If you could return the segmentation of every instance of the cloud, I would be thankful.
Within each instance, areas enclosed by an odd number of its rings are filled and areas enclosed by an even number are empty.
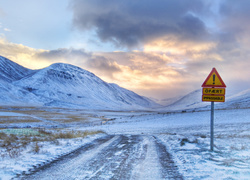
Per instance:
[[[84,49],[65,48],[64,48],[58,48],[60,49],[50,50],[46,50],[42,52],[36,54],[35,57],[35,58],[42,59],[49,59],[52,61],[59,61],[63,62],[67,61],[76,62],[80,62],[83,60],[88,58],[92,56],[91,53],[86,52]]]
[[[43,52],[45,50],[31,48],[23,45],[22,44],[18,44],[12,43],[7,40],[6,40],[4,36],[3,36],[1,37],[0,38],[0,55],[8,58],[26,67],[32,68],[35,69],[39,68],[44,67],[50,64],[49,60],[38,60],[33,58],[33,56],[37,53]]]
[[[26,67],[33,69],[38,69],[43,68],[57,62],[69,63],[77,65],[82,65],[86,59],[87,59],[92,56],[91,53],[84,52],[86,51],[82,49],[72,49],[63,48],[54,50],[50,50],[38,49],[33,48],[19,44],[12,43],[7,40],[3,37],[0,37],[0,55],[8,58]]]
[[[191,39],[196,41],[204,40],[204,37],[208,37],[209,33],[205,24],[199,16],[202,14],[206,14],[209,9],[209,4],[198,0],[177,0],[173,1],[151,0],[139,1],[129,0],[123,1],[109,0],[105,1],[99,0],[83,1],[78,0],[74,1],[71,1],[71,8],[74,14],[73,24],[75,28],[81,31],[91,30],[95,30],[99,38],[103,41],[108,41],[120,46],[131,47],[135,47],[166,35],[170,35],[178,37],[180,39]]]
[[[9,32],[11,32],[11,29],[5,28],[4,27],[4,31]]]
[[[114,73],[118,73],[121,72],[120,66],[116,62],[111,59],[108,58],[104,56],[102,56],[96,55],[98,56],[94,56],[87,61],[85,65],[87,67],[93,71],[95,71],[101,76],[105,76],[111,78],[109,79],[114,79]]]
[[[250,24],[246,22],[250,21],[247,19],[250,15],[249,9],[246,7],[250,7],[250,2],[248,1],[240,0],[236,2],[236,1],[229,0],[221,4],[220,9],[221,20],[219,25],[224,34],[223,39],[224,40],[231,40],[227,42],[229,45],[225,47],[229,48],[241,45],[248,46],[250,45],[250,33],[249,35],[250,28]]]
[[[220,10],[220,16],[221,14],[224,22],[222,23],[225,25],[235,27],[231,30],[235,30],[233,29],[237,27],[234,25],[238,25],[239,30],[240,29],[243,27],[249,26],[249,24],[247,23],[246,24],[243,22],[247,22],[248,19],[248,17],[250,14],[249,9],[250,3],[249,1],[241,0],[236,1],[232,0],[227,0],[229,1],[223,1],[225,2],[221,3]],[[242,24],[243,23],[245,24]]]
[[[106,81],[116,83],[121,86],[147,96],[160,98],[163,97],[168,97],[172,95],[176,94],[176,92],[182,93],[186,93],[192,90],[192,85],[188,85],[183,88],[182,84],[186,85],[185,81],[189,81],[192,76],[184,71],[185,70],[178,67],[172,66],[175,57],[174,56],[162,53],[148,52],[118,52],[98,53],[98,56],[103,57],[111,61],[118,67],[119,71],[112,71],[112,77],[102,76]],[[97,75],[101,72],[96,72]]]

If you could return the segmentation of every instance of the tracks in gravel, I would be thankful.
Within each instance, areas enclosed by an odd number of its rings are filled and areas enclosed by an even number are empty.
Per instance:
[[[71,153],[62,157],[55,161],[42,167],[34,169],[30,174],[19,177],[19,179],[54,179],[52,180],[61,179],[69,180],[72,179],[117,179],[121,180],[134,179],[183,179],[182,175],[178,171],[171,156],[167,151],[163,143],[158,139],[152,136],[132,135],[118,135],[114,136],[106,136],[102,138],[99,138],[85,145]]]

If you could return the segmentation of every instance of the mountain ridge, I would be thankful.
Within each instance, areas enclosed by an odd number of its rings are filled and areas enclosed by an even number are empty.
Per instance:
[[[118,85],[111,83],[107,83],[92,73],[79,67],[70,64],[60,63],[56,63],[42,69],[35,70],[31,70],[15,63],[8,59],[0,56],[0,80],[6,82],[5,86],[16,87],[16,92],[12,92],[16,95],[22,91],[23,93],[36,98],[33,98],[35,103],[52,106],[64,106],[68,104],[71,108],[74,104],[78,107],[97,109],[123,109],[146,108],[154,107],[159,105],[149,99],[139,95]],[[25,98],[19,96],[13,100],[20,103],[29,104]],[[8,94],[7,92],[2,90],[2,93]]]
[[[202,102],[202,89],[197,89],[187,94],[173,103],[164,107],[164,108],[159,109],[164,111],[166,110],[169,111],[192,110],[210,110],[210,102]],[[242,91],[234,95],[227,95],[226,93],[225,102],[216,102],[215,105],[215,109],[233,109],[250,108],[250,88],[246,90]]]
[[[35,70],[31,70],[20,65],[2,56],[0,56],[0,78],[6,81],[10,82],[18,80],[35,72],[37,71]]]

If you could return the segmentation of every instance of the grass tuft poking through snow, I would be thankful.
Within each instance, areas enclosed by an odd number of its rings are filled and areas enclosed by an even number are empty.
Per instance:
[[[49,162],[65,154],[69,153],[96,138],[105,134],[103,131],[77,131],[66,129],[34,129],[30,128],[25,129],[22,128],[18,129],[0,129],[0,157],[1,161],[0,168],[0,179],[11,179],[17,175],[29,171],[35,167]]]
[[[8,157],[12,158],[16,158],[20,156],[23,150],[24,151],[28,145],[32,145],[32,149],[31,152],[38,153],[39,153],[43,142],[49,142],[52,144],[59,145],[59,139],[66,139],[85,138],[86,136],[93,135],[101,133],[105,133],[101,131],[79,131],[53,130],[47,131],[44,129],[4,129],[0,131],[0,147],[1,149],[0,154],[2,158]]]

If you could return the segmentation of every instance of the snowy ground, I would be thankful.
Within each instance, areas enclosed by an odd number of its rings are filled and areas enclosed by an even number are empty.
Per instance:
[[[49,108],[22,108],[2,107],[0,115],[0,125],[1,131],[13,128],[25,128],[34,129],[38,127],[44,127],[51,131],[61,130],[94,131],[100,130],[106,132],[84,138],[64,139],[59,139],[57,143],[43,142],[39,153],[35,153],[31,151],[32,145],[28,146],[18,157],[12,158],[1,155],[0,174],[1,179],[10,179],[14,177],[18,174],[26,173],[31,170],[57,159],[64,155],[101,137],[105,137],[110,134],[115,137],[107,142],[111,144],[116,142],[119,144],[118,139],[125,141],[126,137],[134,137],[127,142],[134,142],[140,146],[147,145],[147,150],[144,154],[144,161],[139,163],[135,167],[131,172],[131,179],[143,179],[143,177],[153,177],[156,179],[163,179],[157,172],[159,171],[158,166],[164,166],[158,158],[155,153],[160,151],[156,149],[163,144],[171,155],[175,163],[178,167],[178,172],[182,175],[184,179],[250,179],[250,109],[219,110],[215,111],[215,148],[214,152],[209,151],[210,135],[210,111],[192,112],[167,113],[149,112],[142,112],[136,111],[132,112],[96,111],[91,111]],[[143,174],[139,173],[142,169],[152,169]],[[117,151],[113,153],[118,156],[123,151]],[[0,148],[2,153],[4,148]],[[153,144],[159,144],[157,147]],[[107,145],[108,149],[112,147]]]

